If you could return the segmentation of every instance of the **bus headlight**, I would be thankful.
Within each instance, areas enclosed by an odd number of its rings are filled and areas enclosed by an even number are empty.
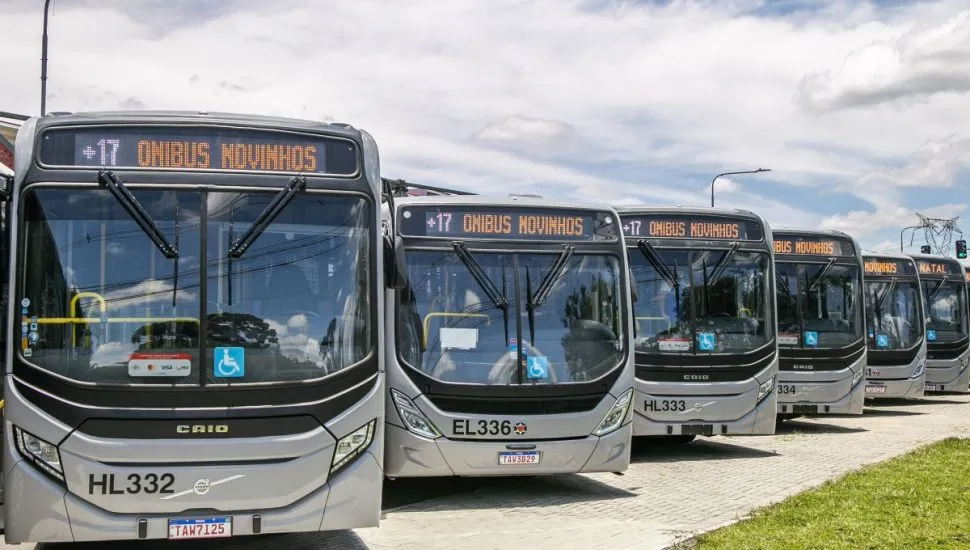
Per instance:
[[[376,428],[376,419],[375,419],[348,434],[337,441],[332,464],[330,471],[331,476],[336,471],[348,464],[367,449],[373,439]]]
[[[760,384],[759,387],[757,399],[756,401],[759,402],[761,401],[769,395],[773,388],[774,382],[774,377],[770,377],[766,382]]]
[[[633,392],[633,388],[630,388],[619,397],[611,408],[604,417],[596,430],[592,431],[594,436],[604,436],[618,429],[626,419],[631,407]]]
[[[435,439],[441,437],[441,433],[434,425],[417,407],[407,396],[397,390],[391,389],[390,392],[398,413],[402,421],[408,430],[418,435],[431,439]]]
[[[64,481],[62,466],[57,446],[50,443],[25,431],[18,427],[14,426],[14,438],[19,453],[26,459],[32,462],[43,471],[59,480]]]
[[[917,363],[917,365],[913,372],[909,379],[915,379],[919,377],[924,374],[926,362],[925,357],[920,357]]]
[[[853,387],[863,378],[864,374],[864,369],[860,368],[858,371],[853,373],[851,383],[851,387]]]

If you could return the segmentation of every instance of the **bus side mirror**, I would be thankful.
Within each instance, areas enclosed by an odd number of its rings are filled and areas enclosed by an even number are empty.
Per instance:
[[[384,258],[385,282],[387,287],[394,290],[401,290],[405,288],[407,284],[406,275],[407,271],[406,266],[403,239],[399,236],[384,235]]]

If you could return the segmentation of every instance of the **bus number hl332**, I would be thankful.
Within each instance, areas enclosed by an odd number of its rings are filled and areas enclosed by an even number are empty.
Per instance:
[[[175,482],[174,474],[169,473],[156,474],[152,473],[142,474],[133,473],[128,475],[123,483],[116,479],[115,473],[97,475],[89,473],[89,494],[95,494],[98,488],[101,495],[143,494],[173,494],[174,490],[170,488]]]

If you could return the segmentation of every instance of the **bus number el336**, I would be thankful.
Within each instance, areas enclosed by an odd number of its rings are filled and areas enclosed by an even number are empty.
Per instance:
[[[467,419],[455,419],[453,422],[453,435],[511,435],[513,432],[513,424],[508,420],[481,420],[475,421]]]

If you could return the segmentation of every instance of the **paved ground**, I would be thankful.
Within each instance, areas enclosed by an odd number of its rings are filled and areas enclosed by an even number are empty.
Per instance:
[[[676,447],[637,444],[632,465],[624,477],[610,474],[519,479],[465,480],[412,480],[388,484],[385,500],[389,508],[380,528],[328,534],[241,539],[224,543],[184,544],[179,548],[235,549],[284,548],[288,550],[333,549],[402,550],[544,548],[563,550],[574,548],[661,549],[683,538],[738,520],[753,508],[775,502],[845,472],[904,453],[912,448],[953,435],[970,437],[970,396],[949,395],[917,401],[868,406],[864,416],[797,420],[781,424],[778,436],[750,438],[715,437]],[[42,545],[42,549],[126,549],[147,550],[162,547],[157,543],[90,545]],[[0,549],[28,550],[30,546],[0,546]]]

